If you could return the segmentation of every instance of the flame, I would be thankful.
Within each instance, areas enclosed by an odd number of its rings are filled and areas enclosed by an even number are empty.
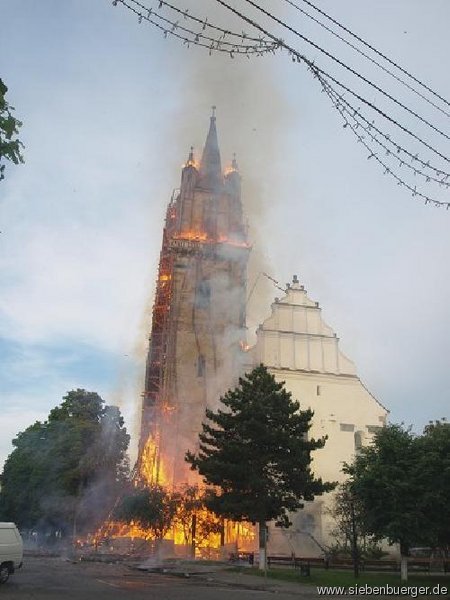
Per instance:
[[[178,489],[181,497],[171,529],[166,532],[163,539],[172,540],[176,546],[185,546],[185,552],[198,558],[218,559],[223,557],[221,553],[221,544],[223,539],[227,544],[235,544],[237,550],[253,550],[256,536],[254,525],[244,522],[223,521],[219,517],[202,505],[196,504],[201,498],[205,490],[203,484],[192,488]],[[111,541],[118,538],[126,538],[130,539],[126,552],[130,553],[142,551],[142,545],[136,541],[149,542],[158,540],[155,533],[134,522],[124,523],[110,519],[106,521],[98,531],[84,541],[96,549],[101,545],[109,546],[110,550],[116,549]],[[142,452],[139,465],[139,473],[135,483],[151,486],[156,484],[176,492],[169,483],[165,460],[161,452],[159,432],[149,436]],[[171,411],[175,408],[167,404],[166,409]],[[193,524],[195,520],[195,532]]]
[[[162,414],[165,416],[169,416],[175,412],[177,408],[177,407],[166,402],[167,403],[162,404],[161,409]]]
[[[197,231],[193,230],[195,231],[185,231],[181,233],[172,235],[174,239],[177,239],[195,241],[207,241],[208,237],[206,233],[204,232]]]
[[[208,236],[207,232],[204,232],[189,230],[178,233],[173,234],[173,239],[182,240],[201,242],[213,244],[218,243],[231,245],[236,247],[249,248],[251,247],[248,242],[232,239],[227,236],[223,235],[219,235],[217,238]]]
[[[239,344],[242,351],[244,352],[248,352],[251,348],[252,347],[243,340],[240,340]]]
[[[161,456],[160,449],[160,437],[158,432],[154,436],[150,435],[148,438],[141,455],[139,474],[140,478],[147,486],[155,485],[168,486],[169,483],[164,462]]]
[[[193,167],[199,170],[199,162],[194,159],[189,159],[185,162],[187,163],[182,164],[182,168],[191,167]]]
[[[227,167],[226,168],[224,171],[224,175],[227,176],[233,173],[239,173],[238,169],[235,167],[231,165]]]

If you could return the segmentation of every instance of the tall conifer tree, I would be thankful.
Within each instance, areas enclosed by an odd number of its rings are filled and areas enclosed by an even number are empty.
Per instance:
[[[199,436],[200,443],[198,454],[187,452],[186,459],[203,477],[207,484],[214,486],[210,491],[208,502],[209,508],[223,517],[239,521],[243,520],[258,523],[260,534],[260,567],[265,568],[265,557],[267,521],[276,520],[280,526],[289,526],[289,512],[302,508],[304,500],[311,501],[316,496],[333,489],[334,483],[324,483],[311,472],[312,451],[323,448],[326,437],[316,440],[307,438],[313,414],[311,410],[301,410],[298,402],[293,400],[283,383],[278,383],[263,364],[239,379],[239,384],[234,390],[230,390],[220,399],[223,406],[216,412],[206,410],[206,421]]]

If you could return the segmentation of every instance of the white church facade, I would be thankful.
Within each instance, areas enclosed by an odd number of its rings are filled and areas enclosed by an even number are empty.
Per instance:
[[[358,448],[370,443],[375,431],[386,423],[388,411],[369,391],[358,377],[354,363],[340,351],[336,333],[323,321],[320,305],[309,298],[304,288],[295,276],[286,291],[286,295],[273,303],[271,314],[258,328],[256,344],[250,351],[252,365],[263,363],[278,381],[283,381],[295,400],[300,402],[301,409],[311,408],[314,412],[310,436],[314,438],[328,436],[325,447],[314,452],[312,467],[315,474],[324,480],[342,482],[345,477],[341,470],[344,462],[351,462]],[[320,555],[327,546],[334,543],[331,535],[332,521],[329,511],[332,505],[333,492],[317,498],[314,502],[306,503],[304,509],[291,516],[292,525],[287,531],[271,526],[269,534],[268,553],[307,556]]]

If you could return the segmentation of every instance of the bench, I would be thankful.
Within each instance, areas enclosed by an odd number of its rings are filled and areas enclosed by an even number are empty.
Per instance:
[[[400,569],[400,565],[398,561],[392,560],[375,560],[377,559],[370,560],[364,559],[361,565],[362,570],[369,571],[388,571],[386,570],[399,571]]]
[[[416,558],[408,558],[408,569],[412,571],[423,571],[430,572],[430,570],[431,562],[429,558],[420,559]]]
[[[296,565],[296,558],[291,556],[268,556],[267,559],[267,563],[269,567],[276,565],[287,566],[291,566],[295,567]]]
[[[279,565],[277,566],[293,567],[296,569],[300,569],[300,574],[304,576],[309,576],[310,572],[311,564],[310,559],[300,558],[292,556],[268,556],[267,561],[269,567]],[[313,560],[317,560],[319,565],[323,567],[323,560],[319,558],[320,559],[311,559]]]

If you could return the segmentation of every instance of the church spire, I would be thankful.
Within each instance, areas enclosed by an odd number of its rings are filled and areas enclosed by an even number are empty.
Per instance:
[[[202,155],[200,166],[201,183],[208,188],[214,188],[222,181],[222,173],[220,153],[218,142],[216,126],[215,105],[212,108],[212,115],[210,118],[210,125]]]

